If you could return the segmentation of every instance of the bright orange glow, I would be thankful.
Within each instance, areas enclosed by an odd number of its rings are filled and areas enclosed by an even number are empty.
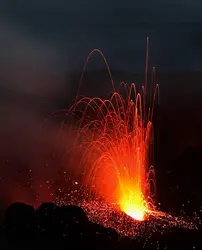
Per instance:
[[[150,144],[152,124],[147,114],[147,121],[142,108],[142,98],[140,94],[136,94],[135,84],[130,85],[123,84],[122,86],[126,96],[123,96],[117,92],[112,95],[110,99],[91,98],[85,97],[76,102],[69,111],[73,116],[78,124],[77,133],[77,137],[75,141],[74,150],[79,150],[81,157],[80,165],[83,169],[84,173],[84,185],[88,187],[91,196],[95,194],[109,202],[114,203],[124,212],[133,218],[140,221],[145,219],[148,212],[155,209],[151,198],[152,196],[151,186],[155,187],[154,171],[153,168],[149,168],[149,158]],[[134,101],[130,98],[135,94]]]
[[[141,190],[130,188],[124,191],[126,192],[124,193],[120,196],[120,209],[126,213],[128,215],[136,220],[141,221],[143,221],[145,218],[147,210],[147,204],[141,191]],[[131,191],[134,190],[136,191]]]
[[[101,51],[94,49],[89,55],[85,63],[75,102],[68,112],[70,119],[71,127],[75,127],[77,123],[77,136],[71,152],[77,152],[77,158],[81,159],[79,163],[84,178],[83,185],[88,187],[91,198],[95,195],[110,203],[115,204],[124,212],[136,220],[144,220],[149,211],[154,211],[155,207],[152,198],[155,191],[155,186],[154,169],[149,167],[151,163],[149,157],[152,152],[151,142],[152,136],[152,124],[153,108],[156,96],[156,90],[158,90],[158,85],[154,86],[153,102],[151,99],[151,107],[146,110],[147,98],[146,92],[147,86],[147,76],[144,85],[141,89],[141,93],[136,94],[136,87],[134,83],[130,84],[122,83],[118,91],[115,88],[110,69],[105,57]],[[104,99],[97,97],[92,98],[84,97],[79,100],[78,95],[86,68],[88,62],[91,56],[95,52],[99,52],[103,58],[108,70],[112,84],[113,92],[110,98]],[[146,62],[148,65],[148,47],[147,45]]]

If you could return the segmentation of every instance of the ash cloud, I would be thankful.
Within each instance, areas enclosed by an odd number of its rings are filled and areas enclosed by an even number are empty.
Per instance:
[[[66,80],[64,74],[57,70],[59,58],[56,50],[52,47],[30,36],[28,31],[20,27],[1,22],[0,27],[1,31],[0,36],[0,111],[1,115],[0,122],[0,160],[1,164],[0,171],[0,199],[2,203],[7,205],[12,202],[16,201],[20,201],[36,205],[37,202],[51,201],[54,197],[56,189],[51,183],[56,181],[62,152],[63,152],[69,140],[63,132],[59,132],[59,127],[56,122],[52,119],[45,122],[45,118],[49,113],[57,108],[57,103],[60,97],[61,93],[64,93]],[[42,126],[43,122],[46,125]]]

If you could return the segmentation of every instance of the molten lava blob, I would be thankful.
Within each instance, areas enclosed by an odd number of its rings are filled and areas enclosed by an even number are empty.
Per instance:
[[[121,198],[120,203],[120,209],[124,212],[129,216],[138,221],[143,221],[145,218],[147,210],[147,205],[142,194],[136,191],[130,190],[126,190],[126,191]]]

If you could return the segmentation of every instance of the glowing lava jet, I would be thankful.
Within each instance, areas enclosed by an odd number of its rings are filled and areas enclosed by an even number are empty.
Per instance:
[[[95,193],[103,198],[107,201],[118,205],[120,209],[130,216],[137,220],[144,220],[147,213],[154,208],[152,200],[151,186],[154,182],[154,172],[153,168],[149,168],[149,162],[148,157],[150,148],[150,144],[152,123],[148,121],[145,126],[143,119],[140,93],[136,95],[136,101],[130,99],[132,91],[136,89],[133,83],[129,89],[129,93],[127,98],[123,98],[119,93],[115,92],[110,99],[103,100],[99,98],[89,98],[85,97],[80,100],[72,107],[70,112],[77,118],[78,126],[78,130],[75,147],[80,150],[81,158],[80,165],[85,166],[84,173],[85,179],[84,183],[90,188],[92,194]],[[84,110],[79,117],[78,114],[80,109]]]
[[[153,154],[153,139],[152,125],[154,105],[159,96],[159,86],[155,82],[155,71],[152,71],[152,78],[153,90],[148,99],[147,88],[148,54],[148,45],[149,39],[147,38],[145,82],[138,94],[134,84],[121,83],[121,87],[116,90],[108,63],[102,52],[95,48],[89,55],[84,66],[76,98],[72,106],[65,113],[68,118],[67,131],[70,131],[70,138],[75,137],[73,144],[67,151],[68,155],[73,157],[70,161],[78,175],[80,174],[81,182],[74,181],[77,187],[69,193],[61,191],[61,196],[57,197],[56,203],[59,205],[68,204],[73,204],[82,207],[90,221],[103,225],[105,227],[115,229],[120,235],[132,237],[143,235],[150,238],[152,233],[160,230],[161,233],[169,228],[176,227],[183,227],[189,229],[197,229],[196,225],[191,221],[162,212],[158,210],[154,203],[154,198],[156,193],[155,182],[155,172],[152,166]],[[104,60],[108,70],[112,85],[113,91],[109,98],[104,99],[97,97],[92,98],[88,97],[79,98],[79,92],[88,61],[94,52],[100,53]],[[147,220],[145,223],[136,223]]]
[[[84,175],[84,185],[90,189],[91,198],[94,195],[101,197],[107,202],[117,205],[120,209],[131,217],[139,221],[144,220],[149,212],[155,210],[154,204],[152,200],[155,185],[154,172],[153,168],[149,168],[149,157],[152,129],[152,108],[145,112],[146,94],[146,85],[142,87],[142,93],[136,93],[136,88],[134,84],[130,85],[123,83],[120,89],[125,90],[123,95],[120,90],[116,92],[109,67],[103,54],[98,50],[93,50],[89,55],[84,70],[90,57],[93,52],[97,51],[103,56],[111,78],[114,91],[110,98],[105,99],[84,97],[76,100],[73,106],[69,109],[68,116],[72,118],[70,121],[77,124],[77,134],[73,149],[79,151],[80,159],[80,166],[84,167],[83,171]],[[158,85],[155,85],[154,98],[155,101],[156,92]]]

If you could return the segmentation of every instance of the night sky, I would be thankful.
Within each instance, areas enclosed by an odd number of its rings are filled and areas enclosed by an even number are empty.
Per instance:
[[[4,68],[12,61],[12,65],[23,63],[22,65],[30,63],[54,70],[71,71],[76,69],[80,70],[89,51],[94,48],[100,48],[106,56],[109,62],[111,68],[120,70],[137,72],[144,70],[145,52],[145,44],[146,36],[150,36],[151,40],[150,47],[150,66],[154,65],[160,71],[186,71],[201,70],[202,66],[202,6],[200,0],[166,0],[162,1],[158,0],[125,1],[89,0],[37,0],[33,1],[21,0],[1,0],[0,7],[1,11],[0,24],[1,29],[0,38],[0,52],[1,56],[0,60],[1,64]],[[91,65],[98,67],[104,66],[101,61],[95,59]]]

